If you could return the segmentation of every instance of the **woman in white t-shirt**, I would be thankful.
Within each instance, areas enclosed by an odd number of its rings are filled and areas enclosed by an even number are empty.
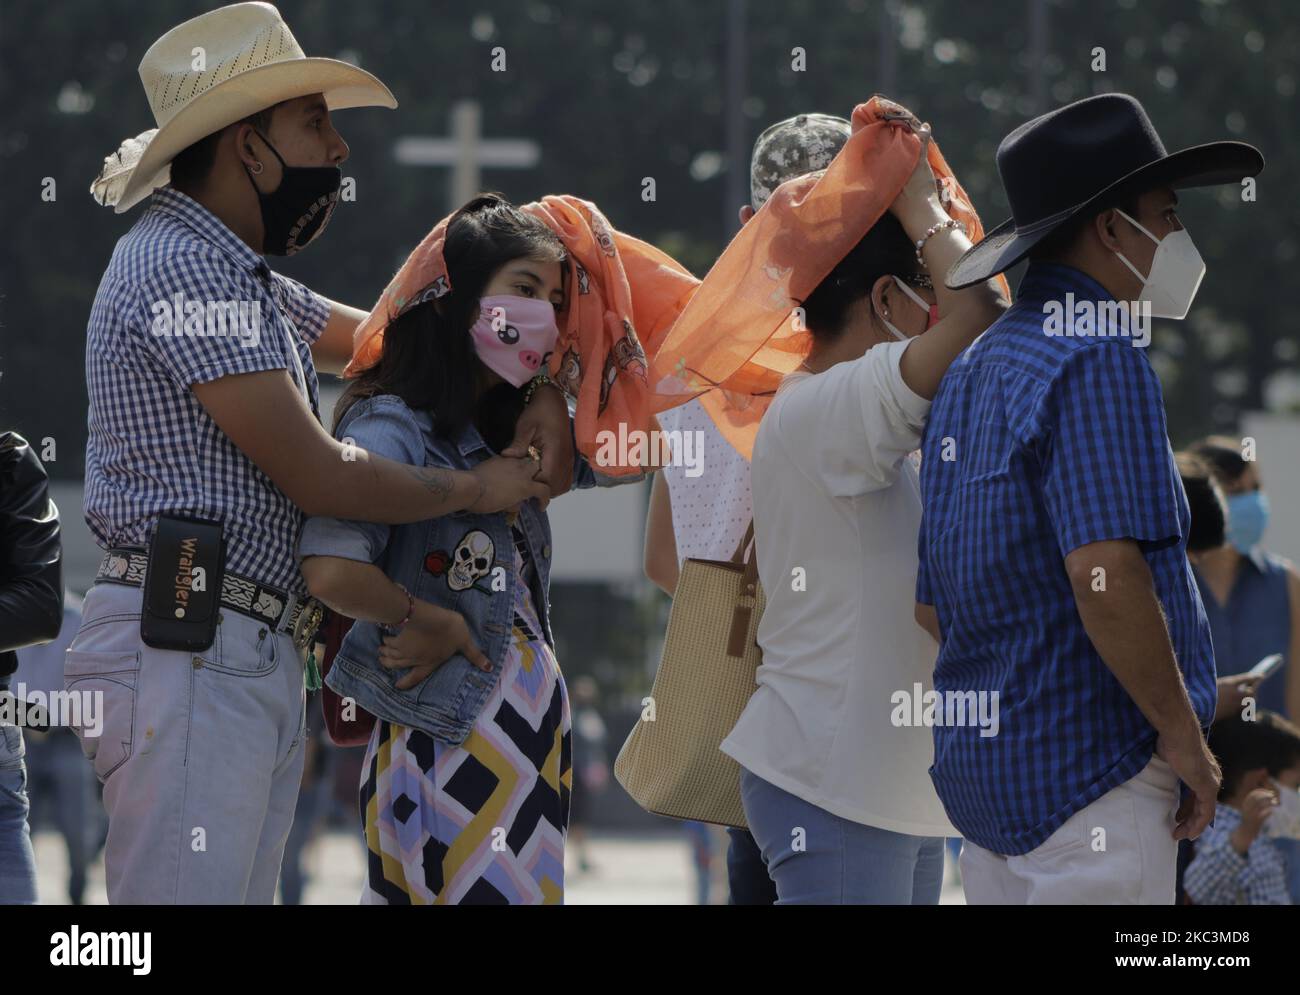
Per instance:
[[[915,618],[917,539],[921,510],[916,467],[907,456],[918,448],[930,401],[947,366],[1006,306],[996,283],[949,291],[939,278],[971,244],[960,228],[949,225],[925,151],[930,129],[912,122],[924,145],[915,170],[890,209],[801,305],[814,342],[805,364],[784,380],[759,429],[751,468],[758,566],[768,602],[757,635],[763,654],[757,690],[721,749],[742,764],[742,795],[749,827],[760,847],[782,903],[936,904],[942,883],[943,836],[954,835],[930,781],[932,731],[923,725],[895,725],[894,717],[921,713],[898,705],[930,690],[937,645]]]

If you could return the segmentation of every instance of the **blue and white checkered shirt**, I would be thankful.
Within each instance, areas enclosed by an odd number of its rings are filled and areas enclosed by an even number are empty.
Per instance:
[[[1071,815],[1140,772],[1153,755],[1156,732],[1098,654],[1081,622],[1064,561],[1067,554],[1086,544],[1115,539],[1135,539],[1147,561],[1192,704],[1204,726],[1211,722],[1217,697],[1210,629],[1185,552],[1190,513],[1167,436],[1161,387],[1144,351],[1126,337],[1054,337],[1044,332],[1048,301],[1111,301],[1106,289],[1074,268],[1033,263],[1018,290],[1016,303],[951,365],[935,396],[923,439],[921,476],[924,512],[920,533],[917,601],[935,606],[943,638],[933,684],[940,695],[997,693],[1001,729],[988,737],[975,725],[935,725],[934,784],[951,820],[965,838],[998,854],[1019,855],[1036,848]]]
[[[264,260],[209,211],[184,194],[168,186],[156,192],[146,212],[117,245],[97,292],[87,328],[86,372],[89,400],[85,518],[102,546],[145,546],[157,515],[169,513],[224,522],[229,572],[300,594],[306,593],[294,554],[303,514],[221,431],[192,393],[191,386],[234,374],[285,368],[317,413],[318,386],[309,347],[322,333],[330,313],[328,303],[298,282],[272,272]]]
[[[1273,839],[1259,833],[1243,855],[1232,846],[1231,835],[1241,824],[1240,811],[1221,803],[1217,806],[1214,822],[1196,841],[1194,855],[1184,874],[1184,887],[1193,903],[1199,905],[1292,905],[1287,886],[1287,876],[1283,857]]]

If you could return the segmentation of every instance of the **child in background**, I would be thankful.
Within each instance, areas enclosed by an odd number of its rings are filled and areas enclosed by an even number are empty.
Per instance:
[[[1209,746],[1221,765],[1224,775],[1214,822],[1196,843],[1195,854],[1185,874],[1185,888],[1194,905],[1294,904],[1288,889],[1285,857],[1274,838],[1297,831],[1297,808],[1300,804],[1300,729],[1273,712],[1261,712],[1253,722],[1236,717],[1219,721],[1211,728]]]

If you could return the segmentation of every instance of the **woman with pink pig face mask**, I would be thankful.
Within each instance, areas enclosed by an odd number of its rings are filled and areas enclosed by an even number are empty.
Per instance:
[[[440,474],[472,473],[480,485],[457,510],[427,521],[398,527],[314,517],[304,527],[298,551],[309,590],[332,609],[356,620],[333,659],[325,683],[373,718],[360,790],[369,867],[362,902],[386,904],[525,904],[562,902],[572,763],[570,708],[549,625],[549,574],[553,548],[537,454],[507,456],[517,420],[558,342],[557,311],[564,305],[566,248],[550,227],[496,195],[480,195],[449,218],[443,250],[448,275],[413,296],[386,326],[378,359],[351,381],[339,405],[334,434],[367,451],[401,459],[440,488]],[[598,483],[589,463],[576,459],[574,487]]]

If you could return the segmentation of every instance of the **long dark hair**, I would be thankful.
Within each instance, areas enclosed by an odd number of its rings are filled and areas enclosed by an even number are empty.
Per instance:
[[[479,301],[491,277],[505,264],[520,257],[563,261],[566,252],[557,235],[540,220],[524,213],[499,194],[485,192],[469,201],[454,214],[448,225],[443,253],[452,289],[447,294],[409,309],[386,327],[379,359],[349,383],[335,411],[334,429],[357,400],[383,394],[397,395],[411,408],[432,413],[435,433],[444,438],[455,438],[473,421],[491,447],[499,451],[508,443],[523,404],[523,391],[505,383],[485,390],[484,370],[473,347],[470,330],[478,314]]]

